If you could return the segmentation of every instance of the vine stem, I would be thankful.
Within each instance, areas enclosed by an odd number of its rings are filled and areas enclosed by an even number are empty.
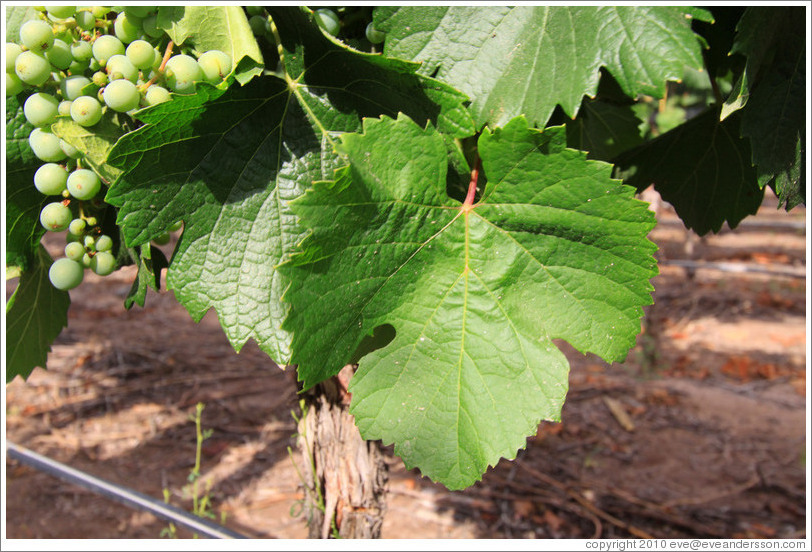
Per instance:
[[[481,168],[481,160],[477,154],[474,167],[471,172],[471,177],[468,188],[467,195],[463,204],[463,208],[466,212],[472,209],[476,192],[478,179]]]
[[[162,61],[162,62],[155,74],[148,82],[143,85],[143,90],[147,90],[156,80],[158,76],[164,72],[166,65],[171,57],[174,44],[171,39],[167,45]]]

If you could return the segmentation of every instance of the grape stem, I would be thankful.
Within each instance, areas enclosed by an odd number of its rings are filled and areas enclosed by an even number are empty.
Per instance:
[[[163,74],[165,67],[172,55],[174,44],[172,40],[170,40],[167,45],[161,64],[155,74],[148,82],[143,85],[142,90],[147,90],[156,80],[159,75]]]
[[[471,172],[471,177],[469,184],[467,195],[463,204],[464,210],[468,211],[472,209],[477,188],[477,182],[479,177],[479,173],[481,169],[481,161],[477,153],[474,167]]]

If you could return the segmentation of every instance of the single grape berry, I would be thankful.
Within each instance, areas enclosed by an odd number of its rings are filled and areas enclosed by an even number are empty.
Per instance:
[[[114,30],[116,37],[126,44],[128,44],[140,38],[143,32],[140,19],[129,16],[125,13],[119,13],[114,24]]]
[[[77,262],[81,262],[82,257],[86,252],[84,248],[81,243],[77,242],[71,242],[66,245],[64,251],[66,257],[72,260]]]
[[[82,282],[84,274],[84,267],[78,262],[69,258],[61,258],[54,262],[49,269],[49,279],[55,288],[65,291],[75,288]]]
[[[106,65],[106,71],[110,76],[110,80],[115,80],[113,76],[117,73],[121,73],[122,77],[134,83],[138,80],[139,71],[126,55],[118,54],[110,57]]]
[[[42,208],[40,215],[40,223],[47,231],[60,232],[67,229],[72,219],[72,215],[69,207],[60,202],[53,202]]]
[[[131,18],[142,19],[147,16],[151,13],[155,11],[156,7],[152,6],[125,6],[124,12],[127,16]]]
[[[76,6],[50,6],[46,8],[49,15],[50,15],[57,19],[66,19],[74,15],[76,11]]]
[[[49,125],[54,122],[58,114],[58,110],[59,104],[55,97],[45,93],[40,92],[31,95],[26,99],[23,110],[26,120],[32,125],[36,127],[43,127]]]
[[[72,104],[72,100],[64,100],[59,103],[58,108],[58,116],[70,116],[70,109]]]
[[[110,35],[100,35],[93,43],[92,50],[94,59],[101,63],[102,59],[106,63],[108,59],[114,55],[125,53],[125,48],[123,43],[117,37]]]
[[[60,195],[66,188],[66,184],[68,176],[67,170],[63,167],[55,163],[46,163],[39,168],[35,173],[34,178],[35,187],[42,193],[46,195]]]
[[[10,74],[14,73],[14,69],[15,63],[17,57],[23,50],[18,44],[6,42],[6,47],[5,55],[6,63],[6,72]]]
[[[119,112],[125,112],[137,108],[140,100],[140,94],[134,83],[124,79],[120,79],[111,82],[104,88],[103,97],[105,104],[112,109]]]
[[[62,40],[58,38],[54,40],[52,47],[47,50],[45,54],[46,58],[56,68],[64,70],[68,68],[74,60],[70,46]]]
[[[198,63],[203,74],[204,80],[214,84],[221,82],[225,77],[231,73],[232,67],[232,62],[231,57],[219,50],[210,50],[203,53],[198,59]]]
[[[86,169],[77,169],[70,174],[67,179],[66,185],[69,192],[74,198],[82,200],[92,199],[98,193],[101,188],[101,183],[98,177],[93,171]]]
[[[43,161],[50,162],[56,162],[63,159],[67,156],[60,146],[60,138],[56,136],[48,130],[43,128],[36,128],[29,134],[29,145],[37,158]]]
[[[75,100],[82,95],[82,90],[91,83],[90,79],[82,75],[69,75],[60,82],[60,90],[64,98],[68,100]]]
[[[42,52],[50,48],[54,42],[54,34],[51,25],[41,20],[30,20],[22,25],[19,32],[21,43],[29,50],[35,52]]]
[[[148,88],[144,98],[146,106],[151,106],[171,100],[170,94],[168,90],[158,85],[152,85]]]
[[[340,22],[338,17],[335,12],[329,9],[323,8],[315,11],[315,18],[318,25],[328,33],[334,36],[338,35],[340,28]]]
[[[91,59],[93,55],[92,45],[87,41],[82,40],[74,42],[71,46],[71,53],[75,61],[87,61]],[[84,13],[89,13],[87,12],[81,12]]]
[[[93,256],[90,262],[90,267],[93,272],[101,276],[106,276],[112,273],[116,267],[115,257],[109,251],[100,251]]]
[[[99,122],[102,116],[102,109],[101,105],[96,98],[89,96],[81,96],[72,102],[70,113],[71,118],[78,124],[84,127],[92,126]]]
[[[35,86],[40,86],[46,82],[51,75],[51,63],[42,55],[31,50],[22,52],[18,55],[15,61],[15,71],[17,76],[25,83]]]
[[[194,93],[195,89],[194,82],[203,80],[203,74],[197,60],[190,56],[183,54],[179,54],[170,58],[166,65],[165,78],[169,88],[178,93],[185,94],[189,94]]]
[[[384,32],[378,30],[374,27],[372,21],[366,26],[365,34],[367,38],[371,44],[378,44],[383,43],[386,35]]]
[[[7,97],[15,95],[20,93],[24,88],[24,84],[16,74],[16,73],[6,73],[6,82],[5,93]]]
[[[149,69],[153,64],[157,54],[153,46],[148,42],[144,40],[135,40],[128,45],[126,49],[126,56],[133,65],[135,67],[142,70]]]
[[[249,25],[252,31],[255,36],[265,36],[271,34],[270,25],[268,21],[267,17],[260,15],[252,15],[249,19]]]
[[[95,27],[96,19],[90,11],[80,11],[75,14],[75,20],[79,28],[86,31],[90,31]]]
[[[80,218],[78,218],[71,221],[68,228],[69,233],[74,236],[81,236],[85,230],[87,226],[86,221]]]
[[[113,242],[111,237],[107,235],[103,234],[96,239],[95,249],[99,252],[110,251],[113,246]]]
[[[244,7],[246,11],[249,16],[255,16],[262,15],[264,11],[264,7],[260,6],[252,5]]]

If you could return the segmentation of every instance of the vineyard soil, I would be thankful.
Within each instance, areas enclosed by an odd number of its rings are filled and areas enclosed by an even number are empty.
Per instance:
[[[689,275],[685,268],[662,264],[646,328],[624,364],[611,364],[565,349],[573,368],[562,424],[544,424],[515,462],[503,461],[468,491],[451,493],[406,469],[390,452],[390,488],[384,538],[667,537],[805,537],[805,436],[806,296],[804,279],[700,269]],[[253,538],[304,538],[308,532],[301,517],[299,477],[288,452],[296,425],[290,412],[298,410],[292,374],[280,371],[251,343],[235,356],[212,312],[197,326],[170,293],[148,295],[146,308],[122,309],[133,271],[126,269],[104,279],[89,274],[88,282],[71,292],[70,324],[54,344],[47,371],[36,370],[26,383],[17,379],[7,387],[6,422],[8,439],[93,474],[160,498],[167,487],[176,505],[191,506],[183,490],[195,455],[194,424],[188,419],[197,402],[204,402],[203,425],[214,432],[203,446],[203,473],[215,510],[226,514],[226,525]],[[166,524],[9,460],[7,464],[7,525],[9,538],[158,538]],[[697,259],[803,272],[806,262],[804,230],[749,224],[806,220],[805,210],[779,211],[769,194],[759,216],[746,220],[740,229],[690,241],[672,210],[663,205],[652,238],[660,245],[659,259],[685,259],[687,242]],[[57,235],[47,241],[56,253],[64,239]]]

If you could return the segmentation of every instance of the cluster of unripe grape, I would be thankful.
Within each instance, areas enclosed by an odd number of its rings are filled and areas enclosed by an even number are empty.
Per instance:
[[[335,10],[328,8],[316,9],[314,13],[315,22],[326,32],[333,36],[337,36],[349,27],[353,27],[354,31],[357,23],[369,14],[358,7],[343,7]],[[257,36],[266,36],[270,34],[270,26],[264,8],[260,6],[246,6],[246,11],[253,34]],[[384,42],[385,33],[376,29],[372,22],[368,22],[361,33],[373,47]],[[355,32],[345,32],[345,38],[354,38]]]
[[[118,12],[108,7],[47,6],[38,8],[39,18],[25,22],[19,29],[20,43],[6,43],[6,96],[30,92],[23,104],[25,119],[36,128],[29,134],[29,144],[36,157],[46,163],[35,172],[34,185],[43,194],[62,198],[46,205],[40,213],[40,222],[46,230],[56,232],[68,231],[64,257],[53,263],[49,274],[52,284],[59,289],[71,289],[81,283],[86,268],[104,276],[116,269],[112,238],[102,233],[97,218],[103,207],[101,178],[82,160],[82,152],[52,133],[51,126],[60,117],[69,117],[80,126],[93,128],[108,110],[133,115],[136,110],[170,100],[173,94],[192,94],[197,82],[219,83],[233,71],[231,57],[217,49],[204,52],[197,59],[188,53],[172,54],[173,44],[157,24],[157,7],[129,6]]]

